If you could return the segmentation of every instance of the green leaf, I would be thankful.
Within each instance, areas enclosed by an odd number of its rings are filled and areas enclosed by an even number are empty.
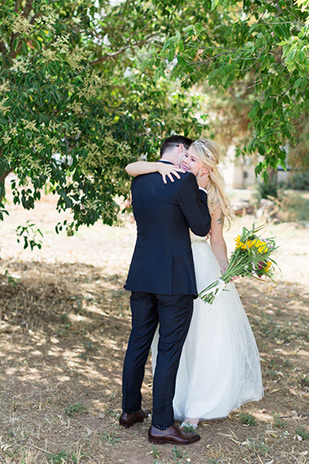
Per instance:
[[[211,0],[211,11],[215,10],[216,8],[219,4],[219,0]]]

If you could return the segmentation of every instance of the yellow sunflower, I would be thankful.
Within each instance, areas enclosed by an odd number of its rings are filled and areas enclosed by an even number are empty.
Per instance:
[[[241,248],[244,244],[245,243],[241,242],[241,236],[239,235],[234,239],[235,243],[235,247],[236,249]]]

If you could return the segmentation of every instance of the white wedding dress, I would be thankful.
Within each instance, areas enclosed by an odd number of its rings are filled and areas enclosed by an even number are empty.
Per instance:
[[[199,298],[194,301],[193,315],[190,327],[183,349],[176,381],[176,389],[173,403],[175,419],[182,420],[186,418],[203,419],[213,419],[226,417],[232,410],[247,402],[260,400],[263,396],[263,389],[259,354],[255,339],[241,301],[235,288],[234,284],[228,284],[227,291],[222,291],[211,306]],[[206,240],[193,236],[192,241],[192,246],[198,293],[221,276],[219,265],[211,248]],[[157,329],[152,346],[153,371],[157,354],[158,334]]]

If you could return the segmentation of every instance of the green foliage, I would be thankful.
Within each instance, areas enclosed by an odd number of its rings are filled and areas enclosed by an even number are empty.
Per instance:
[[[3,3],[0,14],[0,48],[2,60],[0,71],[0,221],[5,215],[4,182],[7,174],[13,171],[17,176],[11,183],[14,204],[20,204],[26,209],[32,209],[47,184],[50,192],[58,195],[57,210],[72,210],[72,220],[58,226],[57,232],[64,226],[71,235],[81,224],[92,225],[99,219],[108,224],[115,222],[120,208],[116,199],[128,194],[129,180],[124,170],[125,165],[142,154],[151,158],[156,154],[162,137],[173,130],[198,135],[201,127],[192,114],[198,106],[197,100],[185,98],[181,89],[165,80],[158,84],[153,81],[154,69],[146,69],[142,76],[138,69],[152,42],[156,25],[148,20],[153,10],[138,0],[129,6],[127,2],[110,6],[106,1],[73,0],[17,2],[10,0]]]
[[[110,224],[118,208],[114,200],[114,196],[123,194],[124,189],[119,181],[128,158],[129,145],[117,135],[119,124],[112,113],[107,111],[103,101],[98,99],[102,85],[108,92],[111,83],[93,70],[89,63],[90,53],[86,46],[85,30],[90,31],[90,17],[81,12],[87,10],[90,1],[60,2],[29,2],[23,8],[20,2],[16,13],[15,2],[5,2],[5,7],[1,9],[1,35],[2,67],[0,73],[0,167],[1,173],[15,171],[19,180],[12,180],[13,201],[27,209],[33,208],[35,201],[40,199],[41,189],[49,182],[52,192],[58,194],[58,210],[71,208],[73,215],[73,225],[92,224],[99,218]]]
[[[170,8],[172,19],[169,23],[171,31],[153,63],[157,66],[157,77],[164,76],[168,73],[174,79],[180,78],[184,86],[188,88],[195,84],[207,81],[209,85],[224,93],[242,81],[251,97],[251,107],[248,115],[250,119],[251,139],[240,151],[244,154],[252,154],[257,152],[264,158],[256,167],[256,175],[266,172],[267,166],[275,169],[280,165],[285,168],[286,151],[282,148],[287,140],[295,141],[295,121],[308,110],[308,90],[307,80],[309,65],[308,15],[309,9],[309,2],[280,1],[275,3],[264,0],[253,2],[246,0],[239,2],[235,0],[216,0],[200,2],[192,0],[183,5],[183,1],[175,1]],[[177,61],[170,72],[168,64]]]
[[[67,458],[67,453],[64,451],[63,451],[59,453],[56,453],[48,455],[48,461],[55,464],[60,464],[64,462],[65,462],[66,456]]]
[[[6,213],[4,183],[7,174],[13,171],[16,175],[11,184],[15,204],[20,204],[26,209],[32,209],[45,187],[58,197],[57,209],[72,211],[71,219],[57,226],[57,231],[64,227],[70,235],[82,224],[90,225],[101,219],[106,224],[114,223],[120,208],[118,199],[128,194],[129,180],[124,170],[126,164],[142,155],[148,159],[156,158],[162,138],[176,132],[196,138],[209,129],[195,115],[202,112],[200,98],[189,94],[194,86],[207,83],[221,99],[222,114],[226,102],[232,109],[229,120],[236,119],[243,128],[250,126],[250,141],[240,139],[240,154],[261,154],[264,160],[256,166],[256,175],[263,174],[266,181],[266,167],[285,166],[286,153],[283,147],[286,141],[300,141],[305,148],[305,138],[295,128],[296,121],[302,120],[302,128],[307,127],[305,115],[308,110],[308,2],[304,0],[272,3],[262,0],[256,2],[229,0],[178,0],[168,3],[162,0],[119,2],[107,2],[103,0],[40,0],[33,2],[4,1],[0,13],[0,48],[1,54],[0,83],[0,221]],[[236,127],[230,135],[235,136]]]
[[[67,457],[67,453],[64,451],[63,451],[59,453],[56,453],[48,455],[48,461],[55,464],[61,464],[65,461]]]
[[[153,445],[152,446],[152,450],[151,452],[154,458],[159,458],[160,454],[158,448]]]
[[[186,432],[193,433],[197,432],[196,431],[196,429],[193,425],[187,424],[186,424],[182,426],[182,430]]]
[[[293,193],[283,194],[283,193],[275,200],[277,211],[281,221],[287,222],[300,221],[308,221],[309,215],[309,199],[304,196],[300,194]]]
[[[261,456],[265,456],[269,453],[270,449],[270,448],[261,438],[259,441],[254,439],[249,439],[248,438],[247,443],[248,450],[261,455]]]
[[[176,463],[181,463],[185,462],[187,454],[183,451],[175,446],[174,446],[172,450],[173,456],[173,461]]]
[[[267,183],[263,181],[259,182],[259,181],[254,185],[256,193],[255,196],[258,202],[263,198],[271,198],[269,199],[277,198],[278,194],[278,183],[276,178],[270,179]]]
[[[240,415],[240,419],[241,423],[247,425],[251,426],[255,426],[256,424],[256,420],[254,416],[249,413],[241,413]]]
[[[304,171],[302,172],[296,172],[290,175],[287,180],[286,187],[291,189],[298,190],[309,190],[309,171]]]
[[[309,376],[303,376],[300,380],[300,385],[304,387],[309,387]]]
[[[78,402],[78,403],[73,404],[68,406],[65,410],[66,414],[70,417],[72,417],[76,414],[86,413],[87,411],[87,409],[83,403]]]
[[[280,418],[279,414],[274,414],[274,427],[279,428],[283,428],[287,426],[285,425],[287,425],[285,421],[284,421]]]
[[[18,226],[16,230],[17,236],[19,237],[17,240],[18,244],[20,242],[20,238],[24,238],[24,248],[27,248],[29,246],[32,251],[36,246],[40,250],[42,246],[42,241],[36,238],[39,234],[39,236],[44,237],[43,236],[42,232],[38,229],[34,229],[34,224],[29,221],[27,221],[25,226]]]
[[[296,434],[302,438],[302,440],[306,440],[309,439],[309,434],[305,427],[305,426],[301,425],[303,426],[298,426],[296,429]]]
[[[113,445],[120,441],[120,439],[119,438],[115,438],[113,433],[111,432],[106,432],[103,434],[99,434],[99,439],[108,443],[112,445]]]
[[[79,461],[79,457],[77,457],[75,453],[64,450],[64,451],[57,453],[48,454],[47,458],[49,463],[54,464],[77,464]]]
[[[288,159],[289,165],[296,169],[303,170],[309,170],[309,152],[308,148],[309,144],[309,122],[308,111],[305,111],[301,116],[295,123],[296,133],[296,146],[290,146]]]
[[[8,284],[13,288],[15,287],[16,283],[15,279],[9,275],[9,273],[7,269],[4,274],[5,278],[6,276],[8,280]]]

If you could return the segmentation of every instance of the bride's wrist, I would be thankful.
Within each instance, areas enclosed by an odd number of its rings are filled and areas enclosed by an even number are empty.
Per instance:
[[[225,263],[221,263],[220,268],[222,273],[224,274],[226,271],[228,267],[228,263],[224,262]]]
[[[154,166],[155,172],[160,172],[160,162],[154,162]]]

